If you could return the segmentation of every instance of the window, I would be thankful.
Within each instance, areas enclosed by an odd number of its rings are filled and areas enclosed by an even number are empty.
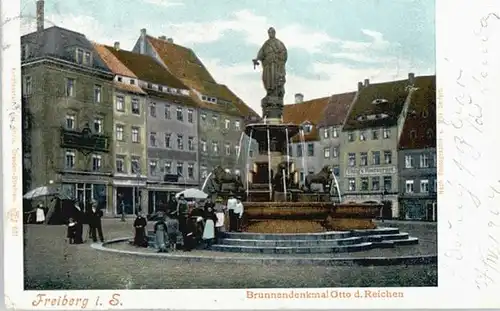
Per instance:
[[[437,192],[438,188],[437,181],[438,183],[437,177],[435,180],[434,178],[433,188],[433,192]]]
[[[225,119],[224,125],[225,123],[225,129],[230,129],[230,125],[231,123],[229,119]]]
[[[356,189],[356,182],[355,178],[349,178],[348,181],[348,190],[351,191],[355,191]]]
[[[379,138],[379,131],[378,129],[374,129],[373,131],[372,129],[372,139],[374,140],[378,140]]]
[[[355,153],[349,153],[348,156],[348,164],[350,167],[354,167],[356,164],[356,157]]]
[[[188,121],[189,123],[193,123],[193,113],[194,113],[193,109],[188,109]]]
[[[123,141],[124,139],[124,126],[122,125],[116,125],[116,130],[115,128],[116,136],[116,140],[119,141]]]
[[[151,103],[149,107],[150,111],[150,116],[152,117],[156,117],[156,105],[155,103]]]
[[[384,180],[384,190],[386,191],[390,191],[392,188],[392,177],[390,176],[386,176],[382,179]]]
[[[179,176],[183,176],[181,177],[185,176],[183,174],[183,162],[178,162],[177,165],[177,175]]]
[[[163,92],[163,86],[159,85],[158,88],[159,91],[162,92]]]
[[[428,168],[429,166],[429,158],[427,154],[424,154],[420,155],[420,167],[423,168]]]
[[[218,143],[219,142],[213,141],[212,144],[212,148],[213,152],[217,154],[219,152]]]
[[[201,177],[202,179],[206,179],[206,178],[208,175],[208,171],[206,166],[201,166]]]
[[[333,147],[333,153],[332,151],[333,155],[333,158],[337,158],[339,154],[339,147],[335,146],[337,147]]]
[[[427,137],[427,139],[431,140],[432,139],[434,138],[434,134],[432,129],[428,129],[426,133]]]
[[[188,178],[193,179],[194,179],[194,165],[191,163],[189,163],[188,166]]]
[[[350,132],[348,134],[348,140],[349,142],[353,142],[354,140],[354,133]]]
[[[206,117],[207,117],[206,113],[201,113],[200,118],[203,122],[206,122]]]
[[[416,137],[416,131],[415,130],[411,130],[410,133],[410,139],[414,140]]]
[[[297,157],[302,157],[303,152],[302,148],[302,144],[298,144],[297,147]]]
[[[235,126],[236,130],[240,130],[241,128],[241,124],[239,120],[236,120],[235,122]]]
[[[190,137],[192,136],[188,137],[188,150],[193,151],[194,149],[194,137]]]
[[[74,130],[76,127],[75,115],[71,114],[67,114],[69,115],[66,115],[66,128],[70,130]]]
[[[372,154],[372,164],[375,165],[380,165],[380,151],[373,151]]]
[[[368,177],[362,177],[361,180],[361,190],[364,191],[368,191],[369,189],[369,182]]]
[[[120,82],[124,81],[123,80],[123,78],[121,77],[117,77],[117,81]]]
[[[200,145],[201,143],[201,148],[202,152],[207,152],[207,144],[206,140],[201,140]]]
[[[360,132],[359,137],[360,137],[360,141],[365,141],[366,139],[366,137],[365,132]]]
[[[362,152],[361,154],[360,152],[360,166],[367,166],[368,164],[368,154],[366,152]]]
[[[125,111],[125,109],[124,96],[120,95],[116,95],[116,110],[119,111]]]
[[[172,162],[170,161],[166,161],[168,162],[165,162],[164,166],[164,170],[165,174],[171,174],[172,172]]]
[[[76,49],[76,62],[79,64],[83,64],[83,54],[84,54],[82,49]]]
[[[140,164],[139,159],[138,157],[133,157],[131,160],[131,172],[134,174],[139,174],[141,172],[140,168]]]
[[[240,146],[236,145],[235,146],[235,154],[238,155],[240,154]]]
[[[135,85],[135,79],[130,79],[130,83],[131,85]]]
[[[171,110],[170,112],[171,106],[169,104],[165,104],[164,109],[164,118],[167,119],[171,119]]]
[[[84,54],[84,58],[83,63],[86,65],[90,65],[91,63],[91,53],[87,51]]]
[[[215,127],[219,126],[218,125],[218,116],[214,115],[212,117],[212,125]]]
[[[167,148],[171,148],[171,133],[166,133],[164,136],[165,143],[165,147]]]
[[[428,110],[426,109],[425,108],[422,112],[422,116],[423,118],[427,118],[428,116]]]
[[[384,139],[388,139],[392,136],[391,135],[390,129],[384,128],[383,131],[383,137]]]
[[[305,123],[303,127],[304,128],[304,132],[307,133],[311,133],[311,132],[313,128],[312,124],[308,123]]]
[[[372,191],[379,191],[380,189],[380,177],[376,176],[378,177],[373,177],[371,178],[372,184]]]
[[[154,146],[153,147],[157,145],[156,132],[151,132],[150,135],[150,140],[149,138],[150,144],[150,146]]]
[[[183,113],[183,108],[181,107],[177,107],[176,112],[176,117],[178,121],[182,121],[184,120]]]
[[[74,97],[75,95],[75,79],[69,78],[67,78],[66,81],[66,96],[70,97]]]
[[[289,156],[293,156],[293,146],[294,145],[290,144],[288,146],[288,154]]]
[[[255,151],[251,150],[249,152],[249,156],[251,159],[254,155],[254,152]]]
[[[338,136],[338,129],[337,127],[333,127],[332,130],[332,136],[333,138],[337,138]]]
[[[99,171],[101,169],[102,165],[102,159],[101,155],[94,154],[93,156],[92,154],[92,170],[95,171]]]
[[[139,128],[135,127],[132,127],[131,132],[132,142],[137,143],[139,142]]]
[[[147,83],[147,88],[149,89],[153,89],[153,84],[151,83]]]
[[[116,159],[116,172],[120,173],[124,173],[125,171],[125,166],[124,168],[125,162],[125,157],[123,156],[117,156]]]
[[[328,139],[329,137],[329,130],[328,128],[324,128],[322,131],[323,133],[323,137],[324,139]]]
[[[340,168],[337,164],[336,166],[333,166],[333,172],[335,176],[340,176]]]
[[[300,180],[303,181],[304,181],[305,175],[303,171],[301,171],[300,174]]]
[[[94,88],[94,103],[101,103],[102,97],[101,99],[102,87],[99,85],[95,85]]]
[[[24,79],[24,84],[23,95],[31,95],[32,93],[32,77],[30,76],[25,76]]]
[[[390,151],[384,151],[384,163],[387,164],[391,164],[392,162],[392,152]]]
[[[414,191],[414,181],[412,180],[406,180],[405,184],[406,184],[405,192],[408,193],[413,193]]]
[[[134,97],[134,98],[131,99],[131,107],[132,113],[138,115],[140,114],[140,110],[139,99]]]
[[[325,147],[324,150],[324,158],[326,159],[330,158],[330,149],[329,147]]]
[[[315,144],[312,143],[308,144],[308,155],[309,157],[313,157],[314,155],[314,145]]]
[[[149,163],[149,167],[150,175],[155,176],[157,171],[157,161],[155,160],[151,160]]]
[[[177,146],[179,150],[183,150],[184,149],[183,146],[184,146],[183,143],[183,135],[181,134],[177,134]]]
[[[66,151],[65,156],[65,168],[70,169],[74,168],[75,167],[75,163],[76,153],[73,151]]]
[[[99,134],[103,132],[103,119],[101,118],[97,118],[95,119],[94,120],[94,129],[95,133],[99,133]]]
[[[405,158],[405,168],[413,168],[414,164],[413,161],[413,157],[410,155],[406,155]]]
[[[428,193],[429,191],[429,180],[421,180],[420,183],[420,192],[423,193]]]

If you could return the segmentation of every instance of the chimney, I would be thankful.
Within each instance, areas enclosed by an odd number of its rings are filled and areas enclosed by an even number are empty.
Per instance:
[[[358,91],[360,91],[363,87],[363,82],[358,82]]]
[[[302,103],[304,99],[304,95],[300,93],[296,93],[295,96],[295,101],[296,105],[298,103]]]
[[[369,79],[365,79],[364,82],[364,86],[368,86],[369,84]]]
[[[166,36],[159,36],[158,39],[163,40],[167,40]]]
[[[174,42],[173,38],[168,38],[167,40],[168,42],[173,44]]]
[[[140,54],[146,54],[146,29],[144,28],[139,32],[141,32],[140,43]]]
[[[409,73],[408,76],[408,81],[410,85],[414,85],[415,79],[415,74],[413,73]]]
[[[37,0],[36,5],[36,13],[37,31],[39,31],[39,32],[44,30],[44,1],[42,0]]]
[[[119,49],[120,51],[120,43],[118,42],[114,42],[114,49],[118,51]]]

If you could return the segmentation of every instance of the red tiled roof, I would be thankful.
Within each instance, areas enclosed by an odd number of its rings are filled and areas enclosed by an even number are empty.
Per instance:
[[[323,110],[321,118],[317,125],[319,127],[326,127],[336,125],[343,125],[343,124],[355,97],[356,92],[348,92],[350,93],[336,94],[331,96],[329,101],[325,109]]]
[[[436,76],[422,76],[415,78],[415,86],[417,90],[413,91],[406,118],[403,127],[399,142],[399,149],[417,149],[432,148],[436,147]]]
[[[357,97],[352,105],[351,109],[344,125],[343,130],[353,130],[377,127],[387,127],[395,125],[401,112],[409,93],[408,87],[409,83],[408,80],[401,80],[381,83],[371,84],[362,87],[358,92]],[[385,114],[388,117],[376,117],[373,119],[369,119],[368,116],[380,116]],[[378,99],[388,100],[387,102],[373,103]]]
[[[106,46],[97,43],[93,43],[96,51],[97,51],[101,58],[114,74],[120,75],[124,76],[137,78],[137,76],[119,60],[118,60],[116,56],[108,50]]]
[[[324,110],[329,103],[330,97],[324,97],[306,101],[301,103],[285,105],[283,112],[283,123],[290,123],[297,124],[299,125],[308,120],[313,126],[313,130],[309,133],[305,134],[305,141],[313,141],[318,139],[318,134],[317,125],[321,120]],[[297,142],[298,135],[291,139]]]

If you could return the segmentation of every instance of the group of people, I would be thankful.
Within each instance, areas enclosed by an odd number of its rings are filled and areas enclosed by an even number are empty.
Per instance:
[[[104,242],[104,238],[101,219],[103,216],[103,212],[99,209],[96,201],[91,201],[91,208],[84,212],[81,207],[79,202],[75,202],[74,206],[75,210],[69,218],[67,226],[67,237],[70,244],[80,244],[84,243],[83,234],[83,225],[88,223],[89,227],[89,234],[93,241],[97,243],[97,236],[101,242]]]
[[[153,226],[156,244],[159,252],[177,251],[178,235],[182,235],[182,251],[190,251],[199,246],[209,249],[217,240],[221,238],[226,231],[240,231],[242,226],[242,219],[244,211],[243,205],[240,198],[232,196],[228,199],[225,205],[222,198],[218,198],[214,201],[210,198],[206,199],[203,205],[199,205],[196,201],[187,201],[185,197],[181,194],[175,204],[170,204],[166,211],[160,211],[156,216],[157,220]],[[146,233],[147,219],[143,214],[139,214],[134,222],[135,234],[133,244],[139,247],[148,247],[148,242]]]

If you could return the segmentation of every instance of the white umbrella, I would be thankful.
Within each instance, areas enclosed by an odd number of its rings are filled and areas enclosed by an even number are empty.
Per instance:
[[[64,199],[69,197],[65,195],[61,195],[59,191],[56,187],[50,186],[41,186],[27,192],[23,197],[23,198],[28,199],[35,199],[40,197],[49,196],[57,196]]]
[[[209,196],[206,193],[198,189],[194,188],[188,188],[176,194],[175,197],[178,199],[181,194],[183,194],[185,198],[200,199],[205,199]]]

